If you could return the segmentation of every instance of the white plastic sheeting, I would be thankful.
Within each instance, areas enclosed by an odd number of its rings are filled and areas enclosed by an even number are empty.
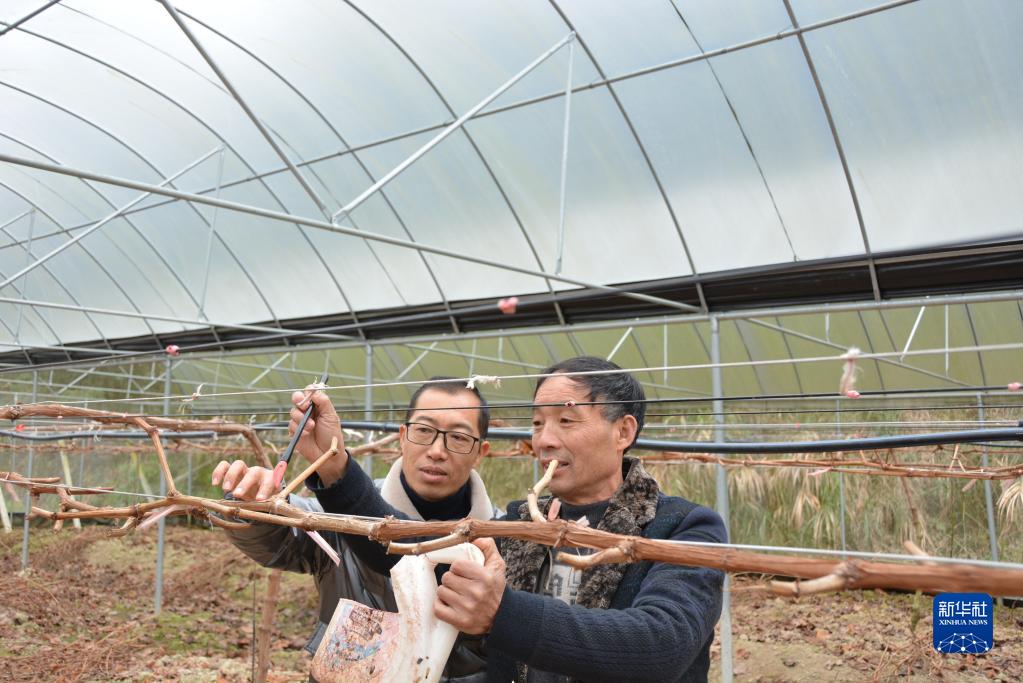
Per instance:
[[[851,189],[798,36],[620,80],[637,70],[791,30],[784,2],[755,0],[439,2],[303,0],[175,1],[183,20],[332,213],[571,31],[576,31],[567,176],[563,275],[597,283],[638,281],[808,260],[991,239],[1020,234],[1023,85],[1023,46],[1013,33],[1023,22],[1023,4],[1010,0],[921,0],[803,33],[848,164]],[[177,187],[296,215],[325,218],[159,1],[64,0],[0,36],[0,152],[155,184],[222,147],[172,184]],[[547,291],[544,279],[154,196],[3,289],[1,296],[175,317],[243,323]],[[565,47],[341,222],[348,226],[550,273],[557,259],[560,173],[568,52]],[[4,279],[139,195],[137,191],[0,162],[0,249],[0,271]],[[0,342],[53,345],[181,330],[195,325],[0,303]],[[795,17],[804,26],[874,6],[865,1],[793,1]],[[10,24],[43,5],[42,0],[11,0],[0,5],[0,21]],[[853,205],[854,192],[862,212],[863,234]]]

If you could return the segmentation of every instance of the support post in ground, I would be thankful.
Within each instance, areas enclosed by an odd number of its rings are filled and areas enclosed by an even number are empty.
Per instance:
[[[840,518],[840,534],[841,548],[844,553],[847,549],[846,518],[846,502],[844,480],[844,472],[838,472],[839,488]],[[841,399],[836,399],[836,439],[842,434],[841,422]]]
[[[366,411],[366,419],[371,421],[374,398],[373,391],[374,355],[373,346],[368,343],[365,347],[365,379],[364,404]],[[365,472],[372,478],[373,454],[366,454],[363,458],[361,465]],[[368,444],[372,439],[372,435],[367,431],[366,440]]]
[[[281,582],[281,570],[271,570],[268,577],[267,590],[263,600],[260,618],[256,633],[257,650],[256,655],[256,667],[254,679],[255,683],[265,683],[270,663],[270,644],[279,590]]]
[[[71,476],[69,460],[65,451],[61,450],[59,454],[61,462],[65,483],[70,486],[74,483]],[[76,518],[72,519],[72,521],[74,528],[79,531],[82,529],[81,520]],[[79,485],[81,483],[79,479]]]
[[[2,488],[0,486],[0,523],[2,526],[4,533],[12,533],[13,529],[10,514],[7,507]]]
[[[999,561],[999,550],[991,480],[986,478],[983,482],[985,498],[991,559],[994,561]],[[982,395],[978,394],[977,398],[978,406],[978,417],[981,422],[981,427],[984,427],[985,413],[983,399]],[[988,450],[986,445],[982,445],[982,465],[986,470],[989,466],[989,459]]]
[[[154,593],[154,612],[157,616],[161,613],[165,554],[165,527],[166,517],[158,519],[157,542],[156,571]],[[170,415],[171,375],[171,358],[166,358],[165,365],[164,397],[163,414]],[[160,481],[160,495],[166,497],[168,484],[161,468]],[[139,472],[141,477],[141,468]]]
[[[24,499],[22,558],[21,566],[23,571],[27,569],[29,564],[29,539],[31,503],[31,497],[30,492],[26,489]],[[28,446],[28,460],[26,476],[30,479],[33,475],[33,471],[34,449],[31,440]],[[32,381],[32,403],[36,403],[38,390],[38,371],[34,369]]]
[[[711,348],[713,408],[715,424],[715,442],[721,443],[725,441],[724,436],[723,388],[720,346],[720,327],[718,317],[710,316],[711,332]],[[722,683],[731,683],[733,679],[732,633],[730,603],[730,575],[726,574],[723,585],[722,610],[719,623],[720,627],[721,648],[720,655]],[[726,470],[722,464],[716,464],[716,510],[723,520],[731,542],[729,518],[729,502]]]

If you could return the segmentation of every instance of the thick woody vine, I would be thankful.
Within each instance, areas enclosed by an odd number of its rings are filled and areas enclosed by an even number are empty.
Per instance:
[[[77,497],[108,493],[108,488],[71,486],[55,478],[27,478],[16,472],[0,472],[0,479],[27,489],[32,497],[31,515],[53,521],[56,528],[68,519],[103,519],[124,520],[114,534],[121,534],[150,525],[164,516],[192,514],[203,517],[216,527],[233,528],[252,521],[292,527],[312,532],[323,531],[362,535],[388,545],[393,553],[418,553],[483,537],[516,538],[558,547],[581,547],[598,551],[590,556],[574,559],[583,567],[601,563],[651,561],[712,568],[728,572],[793,577],[796,581],[773,581],[769,588],[779,594],[795,596],[830,590],[875,588],[933,592],[982,591],[994,595],[1023,595],[1023,570],[974,564],[922,562],[918,564],[853,560],[840,561],[749,552],[726,546],[694,545],[613,534],[561,519],[544,519],[536,504],[536,498],[549,479],[554,462],[540,482],[530,492],[532,521],[509,522],[473,520],[417,522],[389,518],[379,519],[309,512],[288,504],[288,498],[320,464],[336,452],[337,443],[279,492],[266,500],[248,502],[212,499],[182,494],[175,486],[160,435],[172,437],[174,431],[203,430],[240,435],[248,441],[263,464],[270,463],[252,427],[219,421],[180,420],[46,404],[0,408],[0,420],[28,417],[66,417],[85,418],[107,424],[124,424],[141,428],[149,434],[168,485],[167,497],[129,506],[93,506]],[[378,451],[392,436],[351,450],[354,455]],[[40,506],[40,497],[53,495],[60,501],[55,511]],[[401,538],[438,537],[425,543],[400,543]]]

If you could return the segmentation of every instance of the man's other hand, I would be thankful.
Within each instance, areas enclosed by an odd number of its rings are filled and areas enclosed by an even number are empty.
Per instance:
[[[241,460],[237,460],[232,463],[225,460],[219,463],[215,468],[212,475],[212,486],[220,485],[226,493],[230,493],[235,499],[244,501],[259,500],[265,500],[275,493],[273,479],[273,470],[257,466],[250,467]]]
[[[492,538],[482,538],[472,542],[484,552],[484,564],[480,565],[470,560],[460,560],[452,564],[450,570],[443,575],[434,606],[434,611],[437,618],[454,626],[464,633],[477,635],[489,633],[500,604],[505,586],[505,563]]]

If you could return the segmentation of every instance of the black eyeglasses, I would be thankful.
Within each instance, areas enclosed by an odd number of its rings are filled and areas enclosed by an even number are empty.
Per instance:
[[[427,424],[414,422],[406,422],[406,437],[410,443],[427,446],[432,445],[436,439],[438,435],[443,435],[443,442],[446,449],[456,454],[469,454],[480,439],[464,432],[440,430]]]

